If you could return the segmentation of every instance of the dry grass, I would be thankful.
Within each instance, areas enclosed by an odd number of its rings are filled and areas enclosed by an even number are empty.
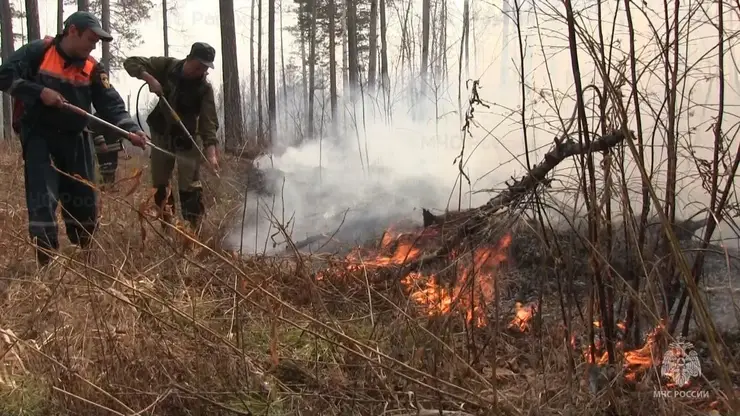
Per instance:
[[[462,410],[468,414],[692,414],[707,410],[714,399],[698,401],[652,398],[658,378],[654,368],[637,387],[617,381],[595,395],[589,392],[586,365],[575,353],[576,371],[568,370],[568,346],[554,299],[546,299],[531,331],[520,333],[505,330],[515,311],[503,300],[498,319],[472,334],[457,315],[429,319],[416,311],[401,289],[400,276],[392,269],[335,268],[330,278],[319,280],[310,271],[319,266],[272,259],[240,259],[220,249],[221,240],[241,203],[234,187],[209,177],[209,212],[200,243],[182,244],[188,238],[174,230],[162,234],[159,223],[144,221],[146,240],[142,240],[138,207],[150,194],[145,159],[123,161],[119,175],[125,177],[144,165],[142,183],[127,197],[132,184],[124,183],[102,195],[102,224],[93,254],[87,261],[67,248],[62,260],[41,276],[37,273],[28,237],[21,163],[18,149],[6,143],[0,153],[0,191],[5,197],[0,208],[0,261],[4,270],[0,284],[0,415],[224,415],[228,414],[277,415],[375,415],[428,414],[418,409]],[[238,180],[234,162],[226,161],[222,177]]]

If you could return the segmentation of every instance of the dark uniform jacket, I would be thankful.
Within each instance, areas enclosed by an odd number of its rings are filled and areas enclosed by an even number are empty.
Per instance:
[[[183,123],[193,137],[200,136],[205,147],[218,144],[217,132],[219,125],[215,102],[214,92],[210,83],[204,78],[196,80],[187,80],[181,76],[184,60],[168,57],[129,57],[124,61],[123,66],[130,76],[139,78],[144,70],[159,81],[162,87],[163,93],[167,100],[178,114]],[[147,118],[147,122],[152,132],[180,139],[185,135],[177,123],[167,112],[166,106],[157,105]]]
[[[57,91],[70,103],[89,112],[92,104],[101,118],[130,132],[142,131],[130,116],[119,93],[111,86],[105,68],[92,57],[85,59],[71,58],[64,53],[59,45],[61,35],[55,38],[51,47],[46,49],[43,40],[37,40],[24,45],[12,54],[0,67],[0,90],[24,101],[25,111],[22,121],[24,125],[55,133],[59,133],[72,136],[81,133],[88,124],[88,118],[69,111],[44,105],[40,98],[42,88],[47,87]]]

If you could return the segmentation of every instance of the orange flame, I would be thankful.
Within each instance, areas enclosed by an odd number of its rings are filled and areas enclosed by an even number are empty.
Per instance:
[[[536,310],[536,305],[534,304],[524,305],[520,302],[516,302],[515,307],[515,315],[509,326],[510,329],[515,329],[523,332],[529,329],[529,323],[533,317]]]
[[[507,253],[512,237],[507,234],[494,246],[476,248],[471,254],[460,256],[454,252],[448,257],[456,262],[454,284],[447,288],[440,281],[440,274],[425,274],[419,271],[411,271],[401,279],[401,283],[407,291],[409,296],[424,312],[427,316],[434,316],[448,314],[456,310],[464,313],[467,322],[480,327],[487,324],[485,308],[494,298],[495,289],[494,285],[496,273],[501,264],[507,261]],[[435,238],[439,232],[434,228],[430,227],[417,232],[400,233],[390,228],[384,235],[377,250],[355,249],[346,258],[347,263],[346,268],[351,271],[363,268],[378,268],[402,265],[422,259],[422,255],[436,243]],[[326,273],[318,273],[316,279],[325,279]]]
[[[426,313],[430,316],[450,313],[455,307],[464,312],[467,323],[473,323],[478,327],[484,327],[487,323],[485,307],[494,300],[495,289],[494,285],[496,272],[501,264],[507,260],[506,252],[511,242],[511,236],[506,234],[495,247],[480,247],[474,250],[470,259],[466,258],[457,258],[457,277],[454,287],[450,290],[440,286],[436,275],[424,276],[418,272],[409,273],[401,282],[410,290],[410,297],[417,303],[426,309]],[[463,260],[472,260],[472,265],[468,264]],[[421,285],[416,283],[420,281],[425,282]]]
[[[660,363],[659,344],[658,340],[663,330],[663,326],[659,325],[648,334],[645,344],[639,348],[631,350],[624,350],[624,343],[620,341],[615,342],[615,352],[622,351],[624,374],[625,379],[631,382],[635,382],[639,376],[652,367]],[[605,346],[601,339],[595,339],[593,349],[590,345],[585,347],[583,353],[584,358],[587,362],[601,366],[606,365],[609,361],[609,355],[607,351],[603,351]],[[626,329],[625,323],[621,321],[617,323],[617,328],[624,332]],[[596,321],[592,324],[599,329],[602,326],[600,321]],[[575,336],[571,340],[571,346],[576,346]]]

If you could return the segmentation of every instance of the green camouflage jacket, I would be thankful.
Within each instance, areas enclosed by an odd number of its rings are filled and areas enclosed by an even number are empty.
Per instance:
[[[217,132],[219,125],[213,88],[205,78],[193,81],[180,78],[180,74],[184,60],[168,57],[140,57],[134,56],[126,59],[123,65],[128,74],[139,79],[142,72],[146,71],[159,81],[162,87],[164,95],[180,117],[183,123],[194,138],[200,137],[205,147],[218,144]],[[166,107],[158,104],[147,118],[147,123],[152,131],[159,134],[174,137],[185,135],[177,123],[167,112]]]

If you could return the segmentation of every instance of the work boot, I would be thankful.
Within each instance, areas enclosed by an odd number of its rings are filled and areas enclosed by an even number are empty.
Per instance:
[[[111,185],[115,183],[115,176],[116,178],[115,172],[109,172],[105,171],[107,172],[101,172],[101,176],[102,182],[105,185]]]
[[[205,209],[202,199],[202,190],[199,188],[193,188],[190,190],[184,191],[180,189],[179,193],[182,215],[184,220],[188,222],[196,233],[199,229]]]
[[[36,247],[36,258],[37,272],[40,276],[42,274],[52,266],[59,256],[54,249],[47,249],[40,247]]]
[[[58,247],[58,240],[55,238],[47,239],[49,238],[32,237],[32,241],[34,245],[37,265],[40,267],[44,267],[50,263],[56,258],[56,254]]]
[[[162,229],[165,230],[168,224],[173,224],[173,215],[174,207],[175,203],[173,194],[171,192],[165,204],[165,199],[168,190],[167,187],[157,187],[157,189],[154,197],[154,201],[157,207],[160,214],[160,218],[167,224],[162,224]]]

